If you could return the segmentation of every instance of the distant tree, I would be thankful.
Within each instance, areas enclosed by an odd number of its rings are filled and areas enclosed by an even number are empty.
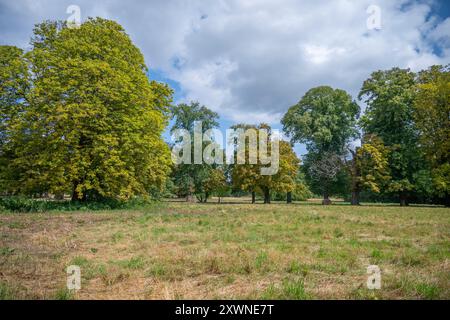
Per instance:
[[[325,86],[321,86],[309,90],[296,105],[291,107],[282,119],[283,129],[286,134],[291,137],[291,142],[305,143],[308,151],[308,157],[309,177],[315,181],[322,184],[320,188],[324,198],[323,204],[332,203],[329,199],[330,192],[333,188],[332,184],[338,182],[336,178],[342,167],[342,158],[345,153],[345,147],[350,140],[358,136],[358,132],[356,128],[356,120],[359,115],[360,108],[345,91]]]
[[[295,185],[293,190],[286,193],[282,192],[274,191],[272,198],[278,201],[286,200],[288,204],[294,201],[305,201],[313,196],[309,188],[305,179],[305,175],[302,170],[298,170],[297,176],[295,178]],[[302,169],[303,165],[299,168]],[[290,199],[288,198],[290,194]]]
[[[363,144],[354,151],[350,150],[352,154],[352,159],[347,162],[347,167],[350,173],[351,179],[351,189],[352,193],[351,202],[352,205],[359,205],[359,195],[362,190],[367,189],[375,193],[380,193],[382,188],[389,184],[390,179],[388,161],[389,148],[385,147],[381,139],[375,136],[366,135],[363,139]]]
[[[361,120],[362,128],[366,134],[373,134],[379,137],[390,150],[389,155],[389,170],[392,178],[387,190],[399,195],[401,206],[408,204],[408,195],[414,188],[414,173],[421,169],[421,155],[418,147],[418,130],[414,123],[413,112],[415,81],[415,74],[408,69],[394,68],[390,70],[373,72],[369,79],[365,81],[359,94],[359,98],[367,103],[366,113]]]
[[[275,191],[282,192],[288,194],[292,194],[296,189],[298,187],[297,182],[297,177],[300,165],[300,161],[293,149],[290,143],[283,141],[279,141],[279,170],[275,175],[271,176],[261,176],[260,188],[264,191],[265,198],[265,202],[270,201],[270,193],[267,195],[265,188],[271,189]]]
[[[218,202],[220,203],[221,197],[227,192],[228,188],[226,177],[224,172],[221,168],[217,168],[211,170],[208,177],[204,182],[204,187],[203,187],[205,195],[204,202],[206,202],[210,195],[214,194],[218,196],[219,198]]]
[[[432,66],[428,70],[422,71],[418,74],[413,114],[414,120],[420,132],[420,146],[424,152],[428,163],[431,169],[431,174],[428,174],[423,171],[420,175],[422,189],[427,189],[436,195],[447,200],[445,205],[450,206],[450,66]],[[435,189],[433,192],[429,189]],[[432,183],[429,182],[431,178]]]
[[[16,188],[10,188],[18,177],[18,173],[11,165],[14,153],[14,147],[11,140],[14,131],[13,127],[19,116],[26,106],[24,99],[28,86],[28,70],[22,49],[12,46],[0,46],[0,190],[13,192]]]
[[[178,194],[185,196],[187,201],[192,201],[195,195],[200,202],[206,202],[210,194],[211,190],[208,186],[208,182],[212,181],[210,176],[215,168],[215,165],[208,164],[202,161],[202,164],[186,164],[184,163],[176,165],[173,174],[173,180],[178,190]],[[171,111],[174,123],[171,129],[172,134],[178,129],[187,130],[192,138],[191,143],[190,155],[192,162],[194,158],[194,128],[195,122],[202,122],[202,134],[208,130],[218,127],[218,114],[212,111],[205,106],[201,106],[198,102],[192,102],[188,104],[183,103],[173,107]],[[202,151],[205,145],[206,144],[202,144]]]
[[[189,104],[182,103],[172,107],[171,112],[174,123],[170,131],[173,132],[177,129],[184,129],[189,131],[193,136],[194,132],[194,123],[201,121],[203,131],[210,129],[216,128],[219,126],[218,119],[219,117],[217,113],[209,109],[205,106],[201,106],[199,102],[194,101]]]
[[[167,145],[160,137],[168,121],[166,116],[171,100],[172,91],[166,86],[148,80],[146,67],[143,56],[120,25],[112,21],[98,18],[89,19],[78,28],[69,28],[63,22],[44,22],[35,27],[30,50],[25,56],[30,75],[28,85],[29,89],[21,99],[22,111],[13,113],[14,121],[8,123],[9,142],[13,151],[7,166],[18,174],[9,188],[15,192],[33,194],[44,190],[56,194],[71,191],[73,200],[87,200],[101,197],[127,199],[138,194],[147,195],[150,188],[164,185],[170,166],[170,153]]]
[[[250,164],[249,157],[249,141],[246,141],[245,152],[245,164],[234,164],[232,167],[232,175],[233,185],[243,190],[252,192],[252,203],[255,199],[254,193],[258,192],[262,193],[264,198],[264,203],[271,203],[271,191],[275,191],[287,193],[295,191],[295,181],[300,163],[300,161],[293,150],[291,145],[285,141],[279,141],[279,167],[277,173],[270,175],[261,175],[261,168],[265,166],[261,161],[258,148],[257,164]],[[270,144],[272,138],[271,129],[267,124],[261,124],[257,126],[241,124],[233,128],[250,129],[264,129],[268,130],[268,152],[271,153]],[[259,134],[257,144],[259,147]]]
[[[252,203],[256,203],[256,195],[258,180],[260,176],[261,165],[259,163],[251,164],[249,160],[249,142],[250,141],[246,140],[245,145],[245,164],[236,164],[230,165],[231,170],[232,182],[234,187],[243,191],[251,192],[252,198]],[[249,129],[255,129],[253,130],[264,129],[268,129],[268,126],[264,124],[259,126],[253,125],[243,124],[239,124],[231,127],[235,130],[240,129],[245,131]],[[237,144],[235,144],[236,149],[237,148]],[[236,151],[234,156],[236,157]]]
[[[323,200],[322,204],[327,205],[331,204],[330,196],[336,189],[340,181],[339,179],[339,175],[343,169],[343,156],[337,153],[329,151],[325,151],[321,153],[310,152],[305,157],[305,165],[307,168],[307,177],[313,190],[320,192],[323,196]]]
[[[297,201],[305,201],[313,196],[306,182],[304,173],[300,170],[299,170],[295,180],[295,188],[293,192],[292,193],[292,200]]]

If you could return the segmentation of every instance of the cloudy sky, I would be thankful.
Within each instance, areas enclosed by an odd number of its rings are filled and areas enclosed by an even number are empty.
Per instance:
[[[120,0],[98,1],[0,0],[0,44],[12,44],[27,49],[33,25],[45,19],[66,19],[71,15],[66,12],[69,5],[79,5],[82,21],[91,16],[98,16],[115,20],[122,24],[135,43],[143,52],[150,70],[150,78],[167,82],[175,89],[177,102],[197,100],[220,113],[222,128],[236,122],[254,123],[263,121],[279,128],[279,120],[289,107],[297,102],[308,89],[320,85],[328,85],[346,90],[355,97],[363,82],[372,71],[399,66],[419,70],[434,64],[450,64],[450,1],[362,0],[214,0],[124,1]],[[367,20],[373,21],[373,11],[367,9],[374,5],[380,9],[380,29],[368,29]]]

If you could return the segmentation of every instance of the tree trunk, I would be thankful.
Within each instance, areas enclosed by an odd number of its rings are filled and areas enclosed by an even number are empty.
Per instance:
[[[254,191],[252,193],[252,203],[253,205],[256,201],[256,195]]]
[[[327,189],[325,192],[324,190],[324,195],[323,193],[324,198],[322,202],[322,205],[331,205],[332,202],[331,201],[329,198],[329,194]]]
[[[264,202],[265,204],[269,204],[271,203],[270,194],[270,190],[269,188],[265,188],[264,191]]]
[[[407,206],[409,205],[407,197],[407,194],[405,192],[401,192],[400,195],[400,206]]]
[[[358,179],[361,175],[359,168],[357,164],[357,158],[356,160],[357,155],[356,151],[349,150],[352,154],[352,158],[350,170],[351,180],[351,189],[352,193],[351,198],[351,205],[359,205],[360,203],[359,199],[360,191],[360,186],[358,182]]]
[[[219,195],[218,199],[218,203],[221,203],[221,197]]]
[[[351,205],[360,205],[359,196],[360,191],[356,189],[354,189],[353,191],[352,189]]]
[[[71,198],[72,201],[78,201],[85,202],[88,200],[86,191],[83,191],[81,195],[81,198],[80,196],[77,192],[76,190],[78,186],[80,183],[80,181],[74,181],[73,184],[73,188]]]
[[[210,193],[206,192],[205,193],[204,203],[206,203],[209,196],[209,194]]]
[[[287,192],[287,204],[291,204],[292,202],[292,192]]]

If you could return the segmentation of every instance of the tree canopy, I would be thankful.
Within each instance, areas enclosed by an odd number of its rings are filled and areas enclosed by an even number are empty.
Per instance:
[[[8,140],[5,147],[8,151],[7,168],[16,175],[8,184],[11,192],[30,194],[46,191],[56,194],[71,190],[74,199],[105,197],[127,199],[136,194],[146,195],[150,186],[163,185],[170,167],[170,155],[168,147],[160,137],[168,121],[166,114],[171,101],[172,91],[165,85],[149,81],[143,56],[120,25],[113,21],[97,18],[88,20],[78,28],[68,28],[64,23],[47,21],[36,26],[31,43],[32,49],[23,56],[15,49],[15,58],[7,64],[10,69],[25,59],[28,90],[15,99],[21,106],[11,110],[13,121],[7,122]],[[5,61],[12,50],[2,49],[0,60]],[[2,78],[5,70],[2,66]]]
[[[389,157],[389,170],[392,178],[388,187],[391,192],[398,193],[402,204],[406,204],[408,192],[414,189],[414,173],[420,168],[421,157],[417,147],[418,141],[418,132],[413,119],[413,111],[415,80],[415,74],[408,69],[394,68],[390,70],[373,72],[369,79],[365,81],[359,94],[359,98],[367,104],[367,109],[361,120],[361,125],[365,133],[376,135],[390,148]]]
[[[265,175],[261,174],[261,168],[265,166],[260,159],[259,144],[260,135],[258,133],[257,140],[258,151],[256,164],[251,164],[249,160],[250,156],[249,148],[250,144],[249,138],[245,140],[245,164],[232,164],[232,177],[234,186],[243,190],[253,192],[259,192],[263,194],[265,203],[270,203],[271,197],[271,191],[286,192],[293,192],[296,187],[296,179],[300,164],[300,161],[293,150],[291,144],[285,141],[279,141],[279,165],[277,173],[270,175]],[[267,137],[268,141],[268,146],[272,145],[269,142],[272,138],[271,129],[267,124],[253,125],[242,124],[232,127],[235,129],[252,129],[256,130],[263,129],[268,130],[269,133]],[[268,152],[271,153],[270,147],[268,147]]]
[[[433,66],[427,70],[421,71],[418,75],[413,114],[414,120],[420,133],[420,145],[430,166],[432,176],[434,191],[435,195],[448,199],[450,196],[450,66]]]
[[[358,133],[355,127],[357,117],[359,116],[360,108],[344,90],[336,89],[326,86],[321,86],[309,90],[296,105],[290,107],[282,119],[283,130],[290,137],[292,142],[305,143],[309,152],[333,152],[341,154],[345,146],[349,139],[357,137]]]
[[[329,194],[333,187],[332,184],[338,181],[337,177],[342,165],[342,158],[346,152],[345,148],[350,139],[357,137],[358,133],[356,126],[356,121],[360,111],[358,104],[354,102],[349,94],[342,90],[325,86],[321,86],[309,90],[296,105],[290,107],[282,119],[283,129],[285,133],[291,137],[291,142],[305,143],[308,151],[307,161],[309,170],[308,175],[311,181],[317,181],[324,196],[324,202],[329,203]]]
[[[198,164],[188,163],[177,164],[174,168],[173,179],[177,188],[177,193],[181,196],[185,196],[189,202],[194,194],[201,202],[206,202],[210,194],[215,190],[212,189],[221,187],[222,182],[219,178],[219,172],[213,170],[217,169],[215,164],[209,164],[202,161]],[[194,127],[196,122],[201,122],[201,137],[196,137],[203,140],[203,134],[208,130],[218,127],[218,114],[197,102],[192,102],[189,104],[182,103],[172,108],[172,119],[175,121],[171,129],[172,134],[177,129],[187,130],[192,138],[195,138],[194,133]],[[190,158],[194,158],[194,142],[191,138],[189,154]],[[204,142],[201,143],[202,151],[205,146]]]

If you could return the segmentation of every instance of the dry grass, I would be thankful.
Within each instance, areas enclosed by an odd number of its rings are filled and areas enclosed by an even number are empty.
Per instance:
[[[232,204],[192,204],[181,202],[174,202],[141,211],[126,211],[32,214],[0,214],[0,298],[75,299],[255,299],[367,299],[376,298],[399,299],[450,299],[450,210],[444,208],[369,206],[354,207],[337,205],[328,207],[311,204],[274,204],[270,205]],[[65,290],[66,277],[65,268],[72,264],[80,265],[82,274],[82,289],[73,295]],[[382,269],[382,290],[366,290],[366,269],[369,264],[376,264]]]

